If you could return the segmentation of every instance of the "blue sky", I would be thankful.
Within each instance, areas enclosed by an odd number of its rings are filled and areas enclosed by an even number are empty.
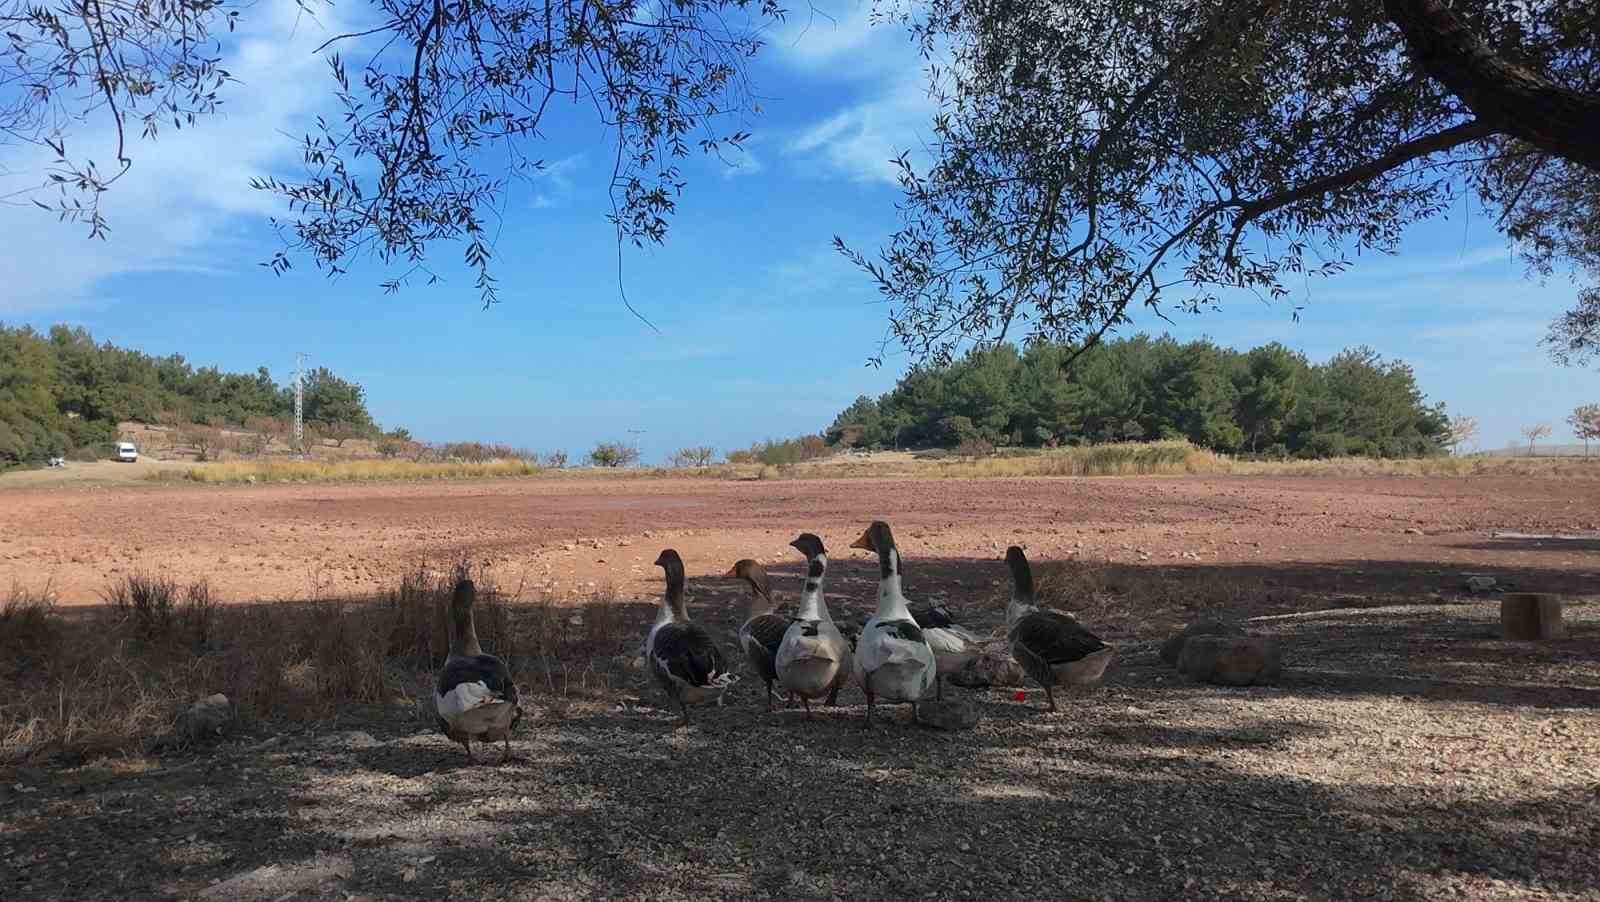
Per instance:
[[[376,287],[384,272],[364,267],[332,283],[306,263],[280,278],[256,266],[277,247],[264,219],[280,209],[246,184],[252,174],[292,171],[297,158],[290,139],[329,106],[324,62],[309,51],[341,26],[330,9],[319,22],[293,19],[293,4],[261,4],[249,9],[228,66],[241,81],[226,97],[228,115],[136,147],[136,165],[107,198],[111,240],[96,244],[32,206],[1,206],[0,321],[83,324],[102,340],[246,372],[262,364],[285,379],[297,351],[365,385],[375,417],[429,439],[484,439],[579,455],[599,440],[638,438],[648,461],[691,443],[726,449],[822,428],[854,397],[891,388],[906,360],[891,354],[882,370],[864,367],[885,335],[885,311],[870,283],[829,248],[834,233],[870,250],[896,227],[891,156],[921,146],[930,113],[919,63],[901,30],[867,26],[867,3],[821,0],[834,20],[799,18],[775,32],[753,75],[764,108],[737,168],[695,157],[666,246],[626,252],[624,274],[629,297],[664,333],[658,336],[627,313],[617,296],[615,237],[604,217],[611,145],[597,124],[576,119],[556,130],[545,153],[548,173],[512,189],[496,253],[503,303],[484,311],[452,245],[434,251],[445,282],[386,296]],[[1363,343],[1413,364],[1428,396],[1481,419],[1480,447],[1500,447],[1529,422],[1550,422],[1563,440],[1565,415],[1578,403],[1600,400],[1600,371],[1557,368],[1536,344],[1549,321],[1573,296],[1570,284],[1528,282],[1488,220],[1465,205],[1450,217],[1408,232],[1400,256],[1364,260],[1352,272],[1305,287],[1298,324],[1288,304],[1268,306],[1248,297],[1172,326],[1144,315],[1135,328],[1245,347],[1276,339],[1319,359]],[[0,195],[38,174],[46,159],[11,145],[0,149]]]

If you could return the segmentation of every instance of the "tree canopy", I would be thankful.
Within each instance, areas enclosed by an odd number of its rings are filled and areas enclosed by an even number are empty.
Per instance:
[[[157,357],[105,343],[97,344],[87,330],[58,325],[43,335],[27,327],[9,328],[0,323],[0,466],[63,453],[70,449],[115,440],[117,425],[125,421],[239,425],[260,420],[279,420],[293,415],[293,387],[277,385],[264,366],[252,374],[226,373],[215,367],[195,367],[179,354]],[[361,387],[322,368],[307,374],[304,414],[308,422],[323,426],[338,424],[364,431],[374,428]]]
[[[441,240],[460,241],[486,303],[497,297],[489,263],[494,252],[484,227],[509,179],[542,168],[537,150],[552,102],[582,105],[616,137],[611,214],[620,241],[660,242],[684,182],[676,164],[695,148],[714,153],[747,137],[739,115],[749,103],[742,64],[761,47],[760,27],[783,16],[775,0],[368,0],[352,12],[373,25],[326,41],[330,92],[344,112],[312,122],[300,144],[305,166],[299,178],[260,177],[254,186],[287,200],[287,216],[275,220],[286,246],[269,262],[280,273],[299,255],[331,273],[343,272],[362,253],[409,267],[384,285],[393,291],[422,267],[430,247]],[[7,48],[0,68],[0,134],[48,145],[59,158],[48,177],[61,191],[50,210],[88,225],[92,237],[106,234],[98,199],[135,162],[134,133],[153,139],[167,124],[179,129],[217,111],[230,77],[216,36],[250,13],[251,4],[230,0],[71,0],[56,6],[0,0]],[[70,143],[72,128],[96,114],[115,123],[115,148],[80,148]],[[330,8],[331,0],[294,0],[308,16]],[[110,168],[91,163],[95,155],[116,160]],[[360,49],[353,62],[339,54],[346,49]]]
[[[837,416],[826,434],[831,444],[867,447],[954,447],[970,441],[992,445],[1045,446],[1180,438],[1219,451],[1316,458],[1350,455],[1414,457],[1441,453],[1450,435],[1443,406],[1428,404],[1407,364],[1386,360],[1369,348],[1351,348],[1318,365],[1275,342],[1243,353],[1202,340],[1186,343],[1140,335],[1097,344],[1066,369],[1062,364],[1077,349],[1051,343],[1035,343],[1022,352],[1010,343],[972,349],[951,364],[914,368],[881,398],[861,397]]]
[[[1441,0],[1196,0],[909,0],[896,7],[931,61],[940,110],[933,127],[931,170],[918,172],[902,158],[903,224],[874,258],[835,242],[872,275],[891,304],[891,333],[919,359],[947,362],[963,345],[1013,336],[1087,345],[1130,319],[1130,307],[1201,312],[1230,288],[1283,299],[1308,275],[1332,275],[1351,265],[1352,254],[1395,250],[1404,227],[1456,207],[1464,190],[1476,195],[1536,271],[1546,275],[1572,267],[1592,280],[1600,271],[1600,5],[1580,0],[1488,0],[1450,5]],[[1550,334],[1558,358],[1588,357],[1600,339],[1600,299],[1592,285]]]

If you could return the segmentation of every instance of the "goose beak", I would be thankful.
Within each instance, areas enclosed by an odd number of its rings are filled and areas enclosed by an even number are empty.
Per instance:
[[[868,550],[874,550],[870,532],[864,532],[859,538],[850,544],[849,548]]]

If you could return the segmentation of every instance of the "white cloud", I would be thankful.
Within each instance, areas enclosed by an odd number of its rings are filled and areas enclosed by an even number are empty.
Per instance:
[[[177,272],[201,275],[252,267],[267,254],[265,248],[244,238],[244,226],[263,222],[267,214],[284,212],[280,199],[248,187],[250,177],[287,169],[300,160],[294,135],[304,135],[314,114],[331,110],[333,99],[325,56],[311,52],[330,36],[351,27],[329,8],[315,20],[300,15],[293,4],[261,4],[249,10],[231,44],[225,47],[223,64],[239,82],[224,88],[222,111],[182,130],[164,130],[154,142],[129,138],[133,167],[106,193],[101,206],[112,230],[106,242],[87,242],[83,225],[61,224],[29,202],[0,207],[0,231],[9,237],[0,262],[0,313],[61,310],[95,304],[97,285],[109,277],[133,273]],[[53,154],[46,150],[25,145],[9,149],[0,195],[40,182]],[[105,159],[115,143],[110,121],[101,117],[68,134],[68,153]]]
[[[722,176],[728,179],[757,174],[765,170],[763,162],[746,147],[725,147],[720,150]]]
[[[785,154],[813,165],[820,174],[840,176],[862,183],[897,184],[898,167],[891,161],[907,151],[918,166],[927,159],[923,149],[936,106],[928,96],[926,67],[904,28],[892,22],[873,24],[871,2],[860,0],[853,6],[836,13],[832,21],[821,16],[795,21],[773,42],[782,61],[809,78],[835,78],[854,88],[858,98],[800,131],[787,142]]]

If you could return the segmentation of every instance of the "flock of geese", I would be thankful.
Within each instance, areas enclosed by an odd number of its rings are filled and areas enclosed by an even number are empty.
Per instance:
[[[918,704],[930,695],[942,700],[942,678],[967,666],[981,651],[982,638],[955,622],[940,605],[914,606],[902,594],[902,560],[887,522],[874,521],[850,547],[876,552],[880,570],[876,614],[856,633],[848,634],[832,620],[822,591],[829,560],[821,538],[805,532],[789,544],[807,559],[807,574],[794,616],[776,613],[765,569],[754,559],[739,560],[724,576],[745,580],[751,588],[750,612],[737,637],[751,673],[765,683],[767,710],[771,712],[775,687],[800,700],[809,719],[813,700],[835,706],[840,689],[854,680],[867,699],[867,723],[872,724],[878,702],[909,703],[916,721]],[[503,742],[509,757],[509,737],[522,716],[517,689],[505,662],[481,650],[471,613],[476,589],[464,578],[456,586],[451,606],[449,654],[437,678],[435,698],[439,731],[463,746],[472,761],[472,742]],[[1006,633],[1011,655],[1026,674],[1045,689],[1049,711],[1056,711],[1054,688],[1090,685],[1100,680],[1114,650],[1069,615],[1037,606],[1030,566],[1022,548],[1012,545],[1005,554],[1013,584],[1006,615]],[[689,619],[685,603],[685,569],[678,552],[668,547],[654,562],[664,570],[666,587],[658,615],[640,649],[657,684],[678,707],[684,724],[689,722],[689,706],[718,703],[739,677],[711,633]]]

